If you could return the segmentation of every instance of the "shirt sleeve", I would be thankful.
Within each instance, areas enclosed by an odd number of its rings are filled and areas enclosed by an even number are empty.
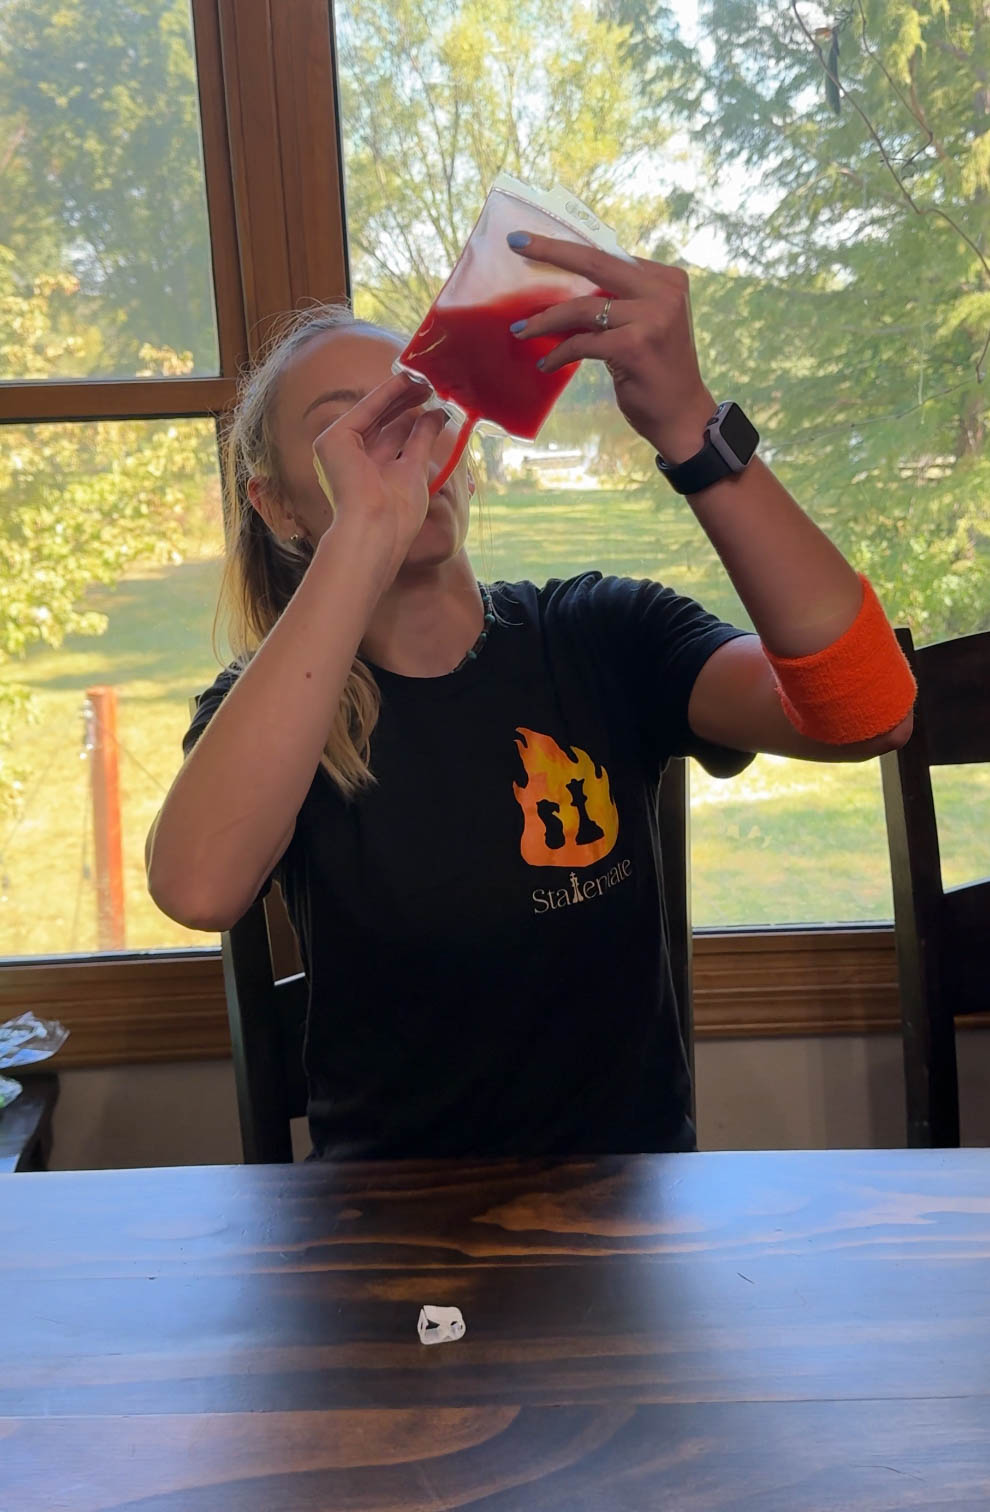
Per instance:
[[[234,666],[228,666],[221,671],[211,686],[197,696],[195,700],[195,710],[190,724],[182,740],[183,756],[188,756],[233,685],[236,681],[239,669]]]
[[[693,733],[688,722],[688,705],[697,675],[714,652],[728,641],[750,633],[719,619],[694,600],[652,580],[636,580],[592,573],[575,582],[574,608],[594,639],[596,653],[632,704],[649,761],[662,764],[671,756],[694,756],[713,776],[735,776],[751,763],[755,755],[706,742]]]

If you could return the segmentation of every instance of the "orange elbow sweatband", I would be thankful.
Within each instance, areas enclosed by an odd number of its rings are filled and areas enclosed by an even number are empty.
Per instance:
[[[863,601],[855,621],[834,643],[813,654],[795,658],[777,657],[764,646],[764,653],[775,674],[784,712],[797,730],[808,737],[831,745],[851,744],[870,740],[894,728],[910,713],[917,692],[914,677],[870,583],[862,574]]]

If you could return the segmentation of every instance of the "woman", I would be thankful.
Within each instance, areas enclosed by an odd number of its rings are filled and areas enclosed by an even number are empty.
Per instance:
[[[205,693],[185,743],[187,755],[148,840],[148,886],[163,911],[193,928],[228,928],[275,875],[281,880],[311,986],[306,1052],[314,1153],[326,1157],[691,1149],[688,1079],[662,937],[655,809],[659,775],[669,755],[695,753],[712,771],[739,771],[760,750],[822,760],[863,759],[901,744],[911,731],[911,677],[871,591],[748,448],[737,427],[733,473],[699,452],[716,405],[697,368],[685,274],[650,262],[627,263],[586,247],[514,233],[509,242],[520,256],[576,270],[612,294],[566,302],[512,330],[521,342],[546,333],[571,333],[545,361],[545,371],[586,356],[607,362],[622,412],[682,485],[759,632],[745,635],[659,585],[585,575],[568,583],[479,586],[464,549],[472,481],[463,463],[434,498],[427,494],[453,443],[442,412],[421,410],[422,388],[391,371],[398,340],[337,310],[314,314],[276,347],[245,387],[229,439],[230,547],[228,590],[243,608],[234,638],[240,660]]]

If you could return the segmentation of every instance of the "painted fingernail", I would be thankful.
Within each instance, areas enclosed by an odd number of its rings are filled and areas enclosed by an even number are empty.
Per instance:
[[[509,329],[512,334],[517,335],[525,329],[528,322],[524,319],[521,319],[514,322],[510,325]]]
[[[506,240],[510,248],[515,249],[520,249],[526,247],[531,242],[531,237],[528,233],[520,231],[515,231],[508,233]]]
[[[545,365],[545,358],[540,357],[536,364],[537,368],[542,371]]]

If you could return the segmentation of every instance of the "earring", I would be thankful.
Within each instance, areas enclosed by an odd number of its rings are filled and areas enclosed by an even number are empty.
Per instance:
[[[476,484],[473,475],[469,473],[468,475],[467,482],[469,496],[473,496],[476,491]]]

